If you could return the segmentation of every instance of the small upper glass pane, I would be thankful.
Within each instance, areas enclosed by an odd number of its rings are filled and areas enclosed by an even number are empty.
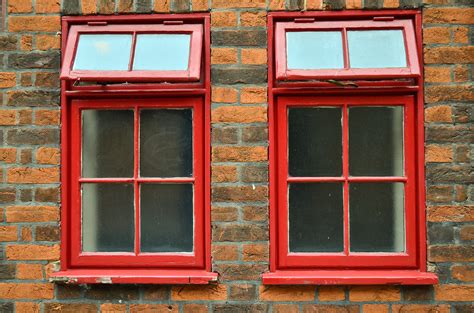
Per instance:
[[[83,34],[79,36],[76,55],[74,61],[73,70],[128,70],[132,41],[132,35],[122,34]]]
[[[286,32],[287,54],[287,69],[335,69],[344,68],[343,46],[342,41],[342,34],[338,31],[302,31],[297,32]]]
[[[189,62],[191,34],[143,34],[141,35],[137,35],[137,39],[133,67],[134,70],[187,70]]]
[[[402,30],[384,30],[356,31],[347,31],[348,37],[348,45],[350,64],[350,68],[398,68],[407,67],[407,60],[403,32]]]

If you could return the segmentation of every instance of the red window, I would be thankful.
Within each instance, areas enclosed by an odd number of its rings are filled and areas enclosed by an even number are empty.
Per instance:
[[[270,193],[271,271],[262,276],[265,284],[430,284],[437,282],[436,275],[426,272],[424,201],[423,118],[422,79],[418,60],[421,56],[420,12],[409,11],[397,12],[379,12],[307,13],[302,14],[272,13],[269,18],[269,53],[272,57],[269,69],[270,85]]]
[[[63,18],[64,48],[62,74],[62,152],[62,240],[61,271],[54,274],[55,279],[79,283],[111,282],[116,283],[189,283],[202,284],[216,279],[217,274],[210,273],[209,150],[209,18],[207,14],[182,16],[178,15],[141,18],[137,16],[115,17],[67,17]]]

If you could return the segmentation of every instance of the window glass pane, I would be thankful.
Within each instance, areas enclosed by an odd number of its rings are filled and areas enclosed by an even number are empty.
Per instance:
[[[143,184],[141,188],[141,251],[144,252],[193,252],[193,184]]]
[[[132,110],[82,110],[82,173],[83,177],[133,177],[133,158],[134,114]]]
[[[76,70],[128,70],[129,65],[132,39],[132,35],[120,34],[115,35],[109,34],[105,35],[101,34],[84,34],[79,36],[79,38],[73,69]]]
[[[343,251],[343,185],[340,183],[293,183],[289,185],[289,248],[290,252],[339,252]]]
[[[350,242],[350,250],[354,252],[402,252],[405,250],[404,245],[405,240],[404,235],[405,231],[404,226],[404,183],[351,183],[349,189],[349,200]]]
[[[287,54],[287,65],[288,69],[329,69],[344,68],[344,64],[342,40],[341,32],[337,31],[306,31],[304,32],[286,32]]]
[[[342,172],[342,137],[341,114],[341,108],[314,108],[296,108],[288,110],[288,131],[289,145],[288,149],[289,165],[289,172],[290,176],[340,176]]]
[[[191,35],[187,34],[144,34],[142,35],[137,35],[137,39],[133,67],[134,70],[187,70],[189,60]]]
[[[369,31],[348,31],[348,45],[350,64],[350,68],[382,68],[405,67],[407,66],[404,38],[402,30],[373,30]]]
[[[90,183],[82,185],[82,247],[84,252],[133,252],[134,248],[134,196],[132,184],[101,184]]]
[[[156,110],[141,110],[140,115],[141,120],[140,127],[140,172],[142,177],[190,177],[193,173],[193,167],[192,163],[193,159],[192,126],[192,109],[158,109]]]
[[[349,173],[353,176],[403,176],[403,106],[395,106],[391,107],[349,107]]]

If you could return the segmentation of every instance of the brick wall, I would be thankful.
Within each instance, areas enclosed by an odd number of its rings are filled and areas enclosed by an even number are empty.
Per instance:
[[[424,0],[424,23],[425,65],[427,204],[429,249],[429,269],[438,272],[440,284],[433,287],[365,286],[307,286],[271,287],[260,284],[260,274],[268,269],[268,198],[266,16],[267,10],[291,10],[410,8],[423,6],[418,0],[334,0],[191,0],[7,0],[7,26],[0,36],[0,163],[0,312],[35,312],[218,312],[470,312],[474,311],[474,247],[474,178],[472,165],[474,92],[472,83],[474,55],[473,40],[474,8],[469,8],[470,0]],[[163,13],[211,11],[212,27],[212,248],[213,270],[220,273],[219,284],[210,286],[62,285],[49,283],[47,278],[59,257],[59,72],[60,15],[131,13]]]

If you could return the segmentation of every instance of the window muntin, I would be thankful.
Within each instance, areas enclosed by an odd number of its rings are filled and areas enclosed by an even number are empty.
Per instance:
[[[100,26],[90,25],[77,25],[71,26],[61,72],[61,79],[100,81],[199,81],[201,74],[203,35],[202,25],[196,24],[171,25],[167,24],[135,24],[125,25],[121,24]]]
[[[411,20],[401,20],[385,21],[368,20],[360,21],[316,21],[308,23],[286,22],[277,22],[275,28],[275,63],[277,80],[328,79],[379,78],[418,77],[420,73],[414,30]],[[379,44],[382,39],[385,45]]]

